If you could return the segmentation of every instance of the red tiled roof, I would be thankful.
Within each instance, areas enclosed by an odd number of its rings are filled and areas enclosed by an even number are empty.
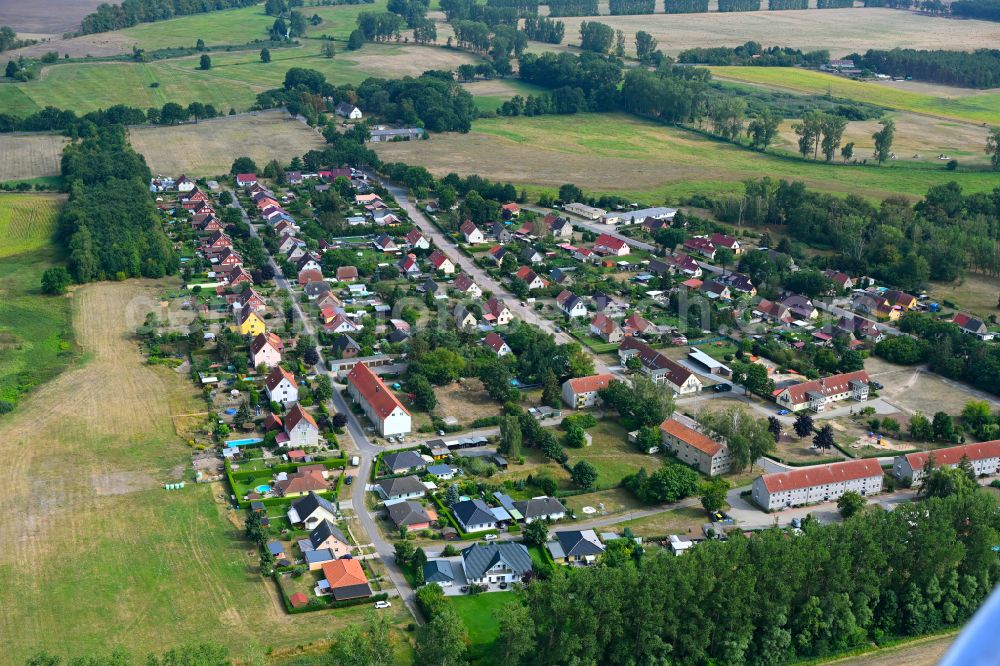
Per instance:
[[[339,559],[332,561],[322,563],[322,569],[324,576],[329,583],[331,589],[348,586],[367,584],[367,579],[359,561],[354,559]]]
[[[864,459],[795,469],[785,472],[762,475],[763,482],[769,493],[799,489],[872,477],[881,477],[883,472],[877,459]]]
[[[365,401],[369,403],[382,418],[387,417],[397,406],[405,413],[409,413],[395,395],[386,387],[381,378],[363,363],[357,363],[348,375],[348,382],[356,388]]]
[[[848,390],[850,382],[856,380],[867,383],[871,380],[865,370],[835,375],[790,386],[777,392],[778,395],[786,389],[789,393],[792,404],[800,404],[808,401],[808,392],[816,392],[825,395],[833,395],[843,393]]]
[[[700,451],[710,456],[714,456],[723,448],[721,444],[713,440],[706,435],[683,424],[675,419],[670,418],[661,423],[660,430],[686,443]]]
[[[445,261],[451,261],[444,253],[439,250],[436,250],[430,255],[429,260],[435,268],[439,268],[443,265]]]
[[[598,330],[605,335],[610,335],[618,326],[614,321],[601,312],[594,317],[590,323],[590,325]]]
[[[265,345],[269,345],[277,351],[282,351],[283,344],[280,338],[275,333],[261,333],[255,336],[251,344],[251,350],[252,354],[256,354],[263,349]]]
[[[651,326],[651,323],[638,313],[634,313],[625,320],[625,325],[641,333]]]
[[[533,281],[538,276],[530,267],[526,266],[522,266],[516,273],[516,277],[529,283]]]
[[[498,353],[499,353],[506,343],[502,337],[495,332],[491,332],[484,338],[484,343]]]
[[[358,277],[358,269],[354,266],[342,266],[337,268],[336,275],[337,279],[340,280],[356,278]]]
[[[309,603],[309,599],[304,593],[298,592],[289,596],[289,601],[290,605],[294,608],[298,608],[306,605]]]
[[[285,430],[289,432],[295,428],[302,420],[304,420],[318,430],[317,424],[313,417],[298,404],[296,403],[286,415],[285,420]]]
[[[604,247],[615,250],[620,249],[626,245],[626,243],[623,239],[607,234],[602,234],[595,243],[595,248]]]
[[[280,366],[276,366],[271,372],[266,379],[266,385],[269,390],[273,390],[278,386],[282,379],[287,379],[292,385],[294,389],[298,387],[293,375]]]
[[[937,465],[957,465],[964,456],[970,460],[977,460],[1000,457],[1000,440],[993,440],[985,442],[976,443],[940,449],[929,452],[913,453],[906,455],[906,459],[913,470],[922,470],[930,455],[933,454]]]
[[[568,383],[575,394],[590,393],[607,387],[610,382],[616,379],[614,375],[605,373],[570,379]]]
[[[635,350],[644,366],[652,370],[667,370],[666,378],[676,386],[682,386],[693,374],[690,370],[655,350],[645,343],[633,337],[626,337],[619,347],[619,350]]]
[[[736,238],[720,233],[713,233],[709,239],[712,244],[729,248],[730,249],[734,248],[738,242]]]

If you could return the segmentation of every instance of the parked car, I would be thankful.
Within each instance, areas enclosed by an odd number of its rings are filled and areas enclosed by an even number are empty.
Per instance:
[[[352,485],[354,477],[350,476],[348,476],[347,478],[346,476],[345,483],[347,485]]]
[[[490,541],[498,539],[497,535],[493,534],[487,534],[482,538],[486,541]]]
[[[884,385],[881,383],[876,381],[872,381],[874,382],[871,382],[872,386],[875,390],[880,390],[884,389]]]
[[[787,415],[791,412],[787,409],[780,409],[782,410],[778,410],[777,414],[780,415]]]
[[[713,386],[713,391],[717,393],[726,392],[732,391],[732,385],[724,383],[718,383]]]
[[[376,601],[374,605],[375,609],[385,609],[391,607],[391,603],[385,599],[380,601]]]

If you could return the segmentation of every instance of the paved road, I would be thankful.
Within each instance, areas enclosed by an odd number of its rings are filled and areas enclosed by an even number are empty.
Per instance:
[[[423,619],[415,603],[415,592],[405,579],[395,560],[394,547],[385,539],[365,505],[365,493],[359,488],[352,492],[351,504],[369,539],[385,566],[389,578],[404,603],[418,621]],[[319,359],[314,371],[330,376],[334,389],[331,401],[334,413],[344,413],[347,417],[348,440],[354,449],[346,453],[359,456],[358,478],[359,483],[366,484],[370,476],[372,462],[381,450],[394,447],[379,447],[369,440],[362,425],[350,408],[341,394],[336,374],[329,371],[322,354],[322,349],[318,347]],[[314,336],[314,330],[311,319],[305,315],[298,300],[293,298],[292,303],[295,315],[307,335]],[[275,274],[275,282],[280,289],[291,290],[291,285],[271,255],[268,259]],[[256,228],[234,194],[234,206],[240,210],[254,237],[259,237]],[[398,448],[412,445],[402,443],[394,446]],[[345,444],[343,436],[340,441]]]
[[[410,200],[406,189],[386,181],[381,182],[419,228],[432,239],[435,245],[443,250],[450,247],[453,251],[449,255],[462,270],[472,276],[482,289],[490,291],[499,296],[503,296],[507,306],[515,316],[538,327],[554,336],[556,341],[560,343],[578,342],[564,331],[556,331],[554,323],[544,318],[529,305],[521,305],[521,301],[510,293],[505,286],[493,278],[457,248],[453,240],[437,228]],[[612,373],[610,367],[599,358],[594,355],[595,373]]]
[[[655,253],[659,248],[651,244],[637,240],[616,232],[616,226],[604,224],[594,221],[590,221],[563,210],[551,210],[534,206],[525,205],[521,207],[544,215],[551,213],[557,214],[570,222],[573,227],[597,234],[607,234],[625,241],[630,247]]]

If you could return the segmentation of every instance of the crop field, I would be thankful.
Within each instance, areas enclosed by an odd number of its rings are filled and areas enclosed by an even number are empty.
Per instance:
[[[694,47],[735,46],[752,39],[766,46],[777,45],[809,50],[828,49],[834,58],[874,48],[959,49],[993,48],[1000,39],[1000,24],[984,21],[960,21],[883,8],[857,8],[808,11],[772,11],[721,13],[616,16],[560,18],[565,24],[565,44],[579,43],[579,26],[582,21],[597,20],[626,33],[627,50],[634,52],[634,34],[642,29],[658,39],[660,47],[670,56]]]
[[[950,159],[955,159],[964,165],[987,165],[989,160],[984,150],[987,132],[985,128],[978,125],[956,122],[908,112],[896,112],[889,114],[896,122],[896,132],[893,147],[898,162],[944,165],[949,160],[939,158],[943,155]],[[856,146],[854,156],[855,160],[874,159],[871,135],[881,129],[877,120],[849,122],[843,136],[843,143],[854,142]],[[797,137],[792,128],[794,121],[785,121],[780,127],[779,141],[775,145],[790,152],[797,152]]]
[[[152,171],[161,174],[184,174],[197,177],[228,173],[233,160],[240,156],[249,156],[260,165],[277,158],[285,164],[293,157],[323,146],[325,142],[313,129],[280,111],[271,111],[248,115],[230,116],[177,126],[132,128],[129,132],[131,143],[136,150],[144,155]]]
[[[8,25],[18,33],[26,35],[58,35],[77,28],[82,17],[91,12],[100,4],[100,0],[63,0],[43,2],[24,2],[20,0],[0,0],[0,25]]]
[[[0,400],[16,402],[22,394],[50,379],[65,367],[73,353],[73,338],[69,320],[69,303],[67,299],[44,296],[40,291],[40,278],[45,269],[51,266],[55,258],[49,240],[55,227],[55,220],[61,198],[49,195],[3,194],[0,198]]]
[[[3,158],[0,162],[0,182],[12,180],[30,179],[56,175],[60,174],[60,161],[62,150],[67,141],[64,137],[47,134],[1,134],[0,139],[0,154]],[[0,247],[0,257],[4,249]]]
[[[553,116],[484,119],[475,122],[471,133],[434,135],[430,141],[379,144],[377,150],[383,159],[424,166],[440,177],[452,171],[464,175],[476,173],[485,177],[524,185],[530,192],[555,189],[570,181],[589,191],[619,193],[656,204],[668,198],[707,192],[733,192],[741,189],[742,180],[767,174],[773,177],[800,180],[817,189],[839,192],[856,192],[879,198],[895,194],[922,196],[931,185],[957,180],[968,191],[989,191],[997,185],[994,173],[962,173],[894,163],[881,166],[842,167],[771,154],[760,154],[689,132],[622,114],[582,114],[569,119]],[[859,154],[866,148],[860,144],[856,149]]]
[[[892,109],[907,111],[967,122],[996,124],[1000,122],[1000,89],[980,91],[963,88],[940,86],[926,87],[938,93],[920,92],[902,82],[862,82],[820,72],[795,68],[759,67],[710,67],[716,77],[809,94],[831,94],[837,97],[862,101]],[[961,26],[965,22],[955,22]]]
[[[333,84],[356,83],[370,76],[397,77],[419,74],[428,69],[452,69],[464,63],[477,61],[475,57],[460,51],[412,45],[369,44],[359,51],[339,53],[331,60],[320,55],[318,42],[310,41],[303,48],[273,49],[271,63],[261,63],[257,50],[212,53],[212,70],[198,70],[199,57],[195,56],[144,63],[74,63],[52,66],[44,69],[39,80],[25,83],[0,84],[0,107],[25,114],[49,105],[61,108],[71,108],[81,113],[122,103],[141,108],[158,107],[169,101],[185,105],[195,101],[212,104],[223,112],[231,108],[241,111],[249,108],[259,92],[280,86],[288,69],[292,67],[310,68],[324,73]]]
[[[254,647],[279,650],[329,639],[338,628],[361,619],[367,607],[290,616],[285,613],[274,586],[258,578],[254,552],[240,538],[240,519],[215,498],[223,491],[218,484],[195,485],[168,494],[161,486],[165,481],[190,480],[189,450],[175,426],[179,416],[205,410],[185,374],[145,364],[130,333],[147,312],[158,307],[163,288],[176,282],[130,281],[87,285],[75,290],[71,299],[76,337],[89,360],[40,388],[12,415],[0,422],[0,454],[10,465],[0,493],[5,512],[0,531],[5,547],[0,555],[0,627],[7,663],[21,663],[42,648],[61,655],[100,654],[119,644],[136,655],[205,638],[206,628],[213,628],[210,639],[228,645],[235,656],[244,657]]]

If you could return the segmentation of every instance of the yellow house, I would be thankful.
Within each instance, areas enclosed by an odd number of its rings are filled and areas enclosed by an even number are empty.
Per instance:
[[[257,313],[248,307],[246,307],[237,315],[237,324],[233,329],[241,334],[255,336],[264,333],[266,329],[266,325]]]

